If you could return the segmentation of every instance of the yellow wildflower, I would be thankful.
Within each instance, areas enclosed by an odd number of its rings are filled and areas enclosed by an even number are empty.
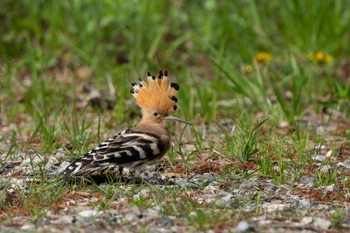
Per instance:
[[[264,52],[259,52],[257,55],[256,53],[255,60],[257,63],[262,63],[270,61],[272,59],[272,55],[270,53]]]
[[[319,51],[315,53],[311,53],[307,56],[307,60],[308,60],[315,63],[322,64],[326,63],[328,64],[332,63],[332,57],[328,54],[322,51]]]
[[[245,65],[244,70],[246,74],[252,74],[253,70],[253,69],[252,65],[248,64],[249,65]]]

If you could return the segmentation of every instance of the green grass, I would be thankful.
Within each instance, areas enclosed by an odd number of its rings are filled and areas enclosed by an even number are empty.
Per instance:
[[[200,156],[208,154],[210,158],[221,157],[231,163],[222,169],[218,175],[235,174],[241,179],[257,176],[270,177],[277,186],[295,182],[303,176],[314,176],[316,188],[333,184],[338,188],[349,188],[346,171],[334,169],[322,174],[319,168],[343,162],[349,155],[344,146],[349,144],[350,136],[349,126],[350,106],[349,56],[350,6],[347,1],[306,1],[300,0],[264,1],[165,1],[92,1],[15,1],[5,0],[0,3],[0,142],[0,171],[6,168],[6,161],[17,160],[20,152],[42,159],[38,170],[33,162],[32,167],[39,181],[30,183],[26,192],[19,193],[20,202],[11,203],[27,209],[33,219],[45,217],[45,209],[62,200],[63,195],[75,190],[90,190],[85,186],[58,186],[56,191],[45,191],[50,178],[44,169],[48,158],[63,148],[67,159],[81,155],[98,142],[120,130],[134,125],[139,119],[140,113],[129,92],[131,83],[139,77],[145,77],[147,71],[154,73],[166,68],[171,76],[180,86],[177,116],[192,122],[195,126],[184,128],[181,124],[168,124],[175,137],[165,165],[172,172],[178,163],[188,170],[199,168],[206,162],[199,160]],[[201,230],[212,229],[217,221],[228,222],[233,226],[240,219],[247,201],[242,199],[236,214],[219,216],[213,212],[221,210],[214,205],[203,206],[188,198],[181,199],[188,190],[165,189],[143,185],[134,187],[129,191],[115,190],[112,184],[96,189],[102,197],[97,209],[107,210],[115,205],[114,200],[123,193],[131,205],[146,209],[158,204],[163,214],[183,219],[185,224]],[[117,104],[111,109],[95,107],[85,103],[88,96],[83,87],[92,87]],[[314,155],[326,152],[314,148],[319,145],[326,145],[332,149],[333,157],[322,162],[320,167],[315,167]],[[133,197],[141,188],[150,188],[152,193],[149,197]],[[342,210],[337,210],[332,217],[335,228],[343,218]],[[181,142],[193,145],[193,150],[188,151],[180,146]],[[259,191],[253,202],[260,203],[265,198]],[[320,50],[331,59],[315,58]],[[254,214],[262,213],[260,206],[256,205]],[[270,58],[257,58],[264,51]],[[330,130],[322,130],[324,125],[332,126]],[[223,120],[234,123],[225,127]],[[346,190],[338,194],[344,199]],[[336,136],[343,144],[332,140]]]

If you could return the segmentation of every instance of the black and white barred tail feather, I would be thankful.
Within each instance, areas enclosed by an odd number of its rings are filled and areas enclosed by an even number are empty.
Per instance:
[[[84,173],[91,173],[96,171],[100,171],[111,168],[119,167],[119,169],[124,167],[133,168],[157,159],[163,156],[170,146],[167,142],[162,141],[161,137],[150,132],[141,132],[134,129],[127,129],[115,135],[88,152],[82,157],[71,163],[62,173],[66,177],[73,175],[80,175]]]

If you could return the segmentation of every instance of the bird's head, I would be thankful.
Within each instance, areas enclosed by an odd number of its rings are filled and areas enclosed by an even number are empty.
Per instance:
[[[175,83],[168,84],[168,74],[166,70],[164,73],[160,71],[158,76],[152,76],[148,72],[148,77],[147,83],[140,78],[138,83],[135,82],[131,84],[133,87],[131,91],[132,94],[135,98],[138,105],[142,111],[142,124],[164,124],[165,120],[174,120],[188,124],[191,124],[183,120],[170,115],[177,109],[177,99],[176,94],[179,89],[179,85]]]

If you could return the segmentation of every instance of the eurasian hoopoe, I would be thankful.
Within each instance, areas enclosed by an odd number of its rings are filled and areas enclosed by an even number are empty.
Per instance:
[[[139,83],[133,82],[131,92],[142,112],[142,120],[133,128],[124,130],[115,135],[88,152],[70,164],[62,173],[66,177],[105,170],[105,169],[118,167],[120,172],[124,167],[133,168],[154,161],[163,157],[170,147],[170,135],[165,124],[165,120],[174,120],[189,124],[191,123],[169,115],[176,110],[177,99],[176,94],[179,89],[179,85],[175,83],[168,84],[168,75],[166,70],[164,73],[160,71],[158,77],[152,76],[148,73],[148,79],[147,83],[139,79]]]

